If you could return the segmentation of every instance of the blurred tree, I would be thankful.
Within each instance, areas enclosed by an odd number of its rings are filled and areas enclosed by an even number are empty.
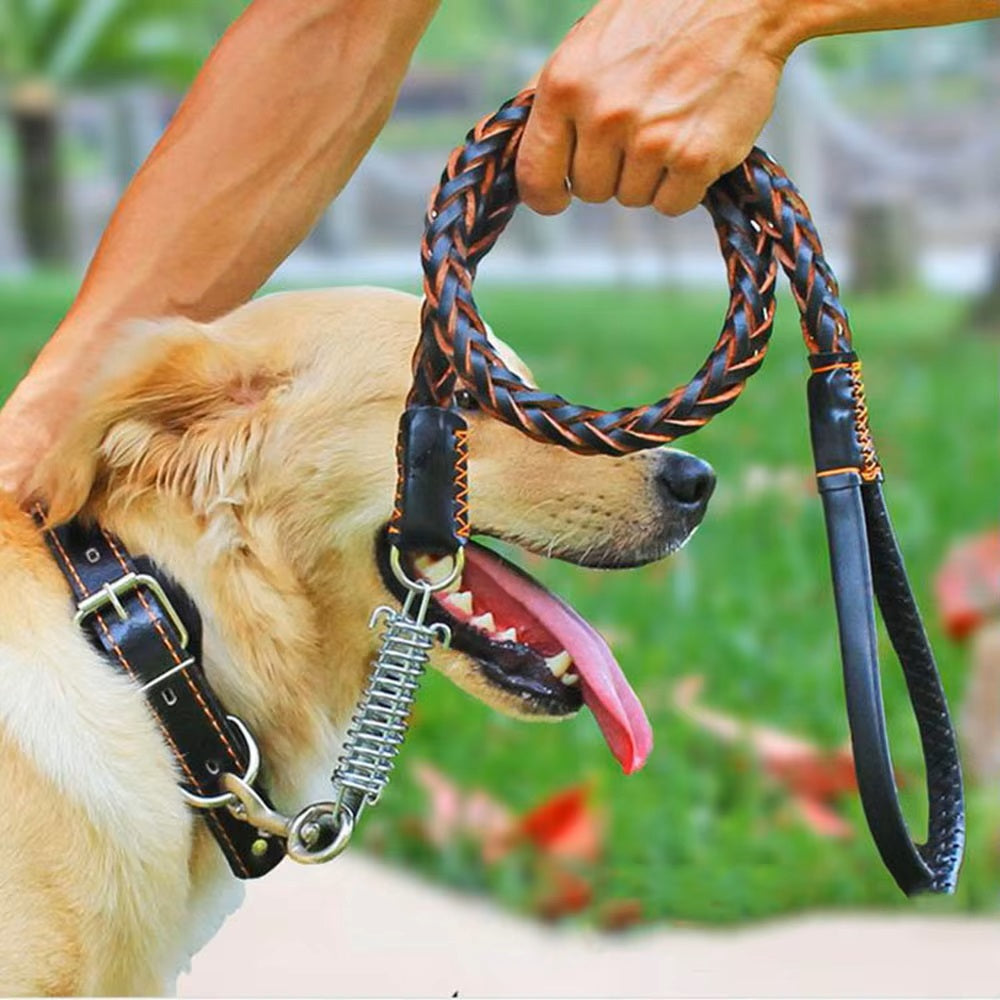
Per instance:
[[[34,262],[61,263],[68,254],[65,197],[59,137],[59,103],[71,88],[140,79],[181,87],[189,82],[217,36],[245,5],[234,0],[59,0],[1,0],[0,5],[0,102],[12,129],[15,150],[18,219],[25,251]]]

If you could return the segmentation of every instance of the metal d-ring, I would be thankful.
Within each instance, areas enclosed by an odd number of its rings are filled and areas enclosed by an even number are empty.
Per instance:
[[[288,830],[286,845],[286,856],[301,864],[319,864],[329,861],[341,854],[348,845],[354,832],[355,817],[351,810],[331,802],[318,802],[306,807],[293,819]],[[317,841],[322,831],[321,823],[324,818],[331,818],[336,825],[336,832],[332,841],[324,847],[317,849],[313,846]]]
[[[260,765],[260,756],[259,749],[255,740],[242,720],[233,715],[227,715],[227,719],[237,728],[242,736],[248,752],[248,763],[245,771],[241,778],[248,785],[252,785],[257,777]],[[236,804],[238,799],[231,791],[212,796],[202,796],[191,792],[180,785],[180,791],[186,803],[194,808],[202,810],[210,810]]]
[[[464,568],[465,558],[464,548],[460,548],[452,554],[453,566],[448,576],[442,580],[433,582],[426,579],[415,581],[408,576],[402,566],[400,549],[393,545],[390,549],[390,565],[396,579],[408,590],[412,592],[424,591],[431,593],[445,589],[460,578]]]

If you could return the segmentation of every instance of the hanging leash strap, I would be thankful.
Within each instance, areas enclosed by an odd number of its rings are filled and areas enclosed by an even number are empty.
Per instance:
[[[430,205],[422,248],[425,297],[420,338],[414,358],[414,380],[402,424],[393,541],[398,548],[454,552],[463,544],[468,519],[456,516],[468,479],[454,439],[461,418],[453,404],[456,390],[469,391],[484,410],[536,439],[581,453],[619,455],[663,444],[695,431],[733,403],[765,358],[772,327],[777,265],[789,277],[813,371],[808,389],[813,446],[829,541],[849,719],[860,793],[869,827],[886,866],[905,893],[953,891],[964,846],[964,804],[956,741],[934,660],[915,605],[882,496],[881,471],[871,438],[862,381],[846,312],[805,203],[781,168],[759,149],[710,189],[704,202],[716,226],[731,293],[721,333],[708,358],[692,379],[652,405],[608,411],[580,405],[527,385],[505,365],[489,341],[471,291],[478,264],[500,236],[518,202],[513,163],[534,94],[526,90],[476,126],[450,158]],[[929,815],[927,843],[915,845],[902,815],[890,754],[881,695],[873,594],[901,664],[919,729],[927,774]],[[439,430],[414,448],[411,427],[434,420]]]
[[[909,894],[921,890],[952,892],[955,886],[964,844],[964,818],[960,766],[947,706],[929,643],[910,587],[882,493],[882,472],[871,439],[858,359],[854,353],[816,354],[809,359],[813,368],[808,387],[811,433],[818,485],[825,516],[845,678],[845,691],[859,788],[866,817],[881,856],[902,889]],[[881,700],[873,592],[901,667],[918,724],[925,764],[929,810],[927,843],[914,845],[900,811]]]
[[[43,531],[47,545],[70,586],[77,608],[75,620],[91,637],[98,649],[140,688],[184,779],[181,789],[186,801],[203,815],[235,875],[243,879],[262,877],[286,856],[283,841],[240,820],[225,807],[237,801],[219,785],[223,776],[232,771],[253,787],[258,775],[259,756],[254,739],[240,719],[223,712],[200,667],[200,617],[190,600],[147,561],[131,557],[119,540],[98,526],[75,521]]]

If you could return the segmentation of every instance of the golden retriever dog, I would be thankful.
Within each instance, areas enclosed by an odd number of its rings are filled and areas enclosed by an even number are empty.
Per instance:
[[[107,366],[92,383],[82,417],[37,468],[37,484],[56,523],[80,510],[119,536],[133,553],[148,555],[192,596],[204,620],[204,671],[227,710],[243,719],[258,741],[275,805],[288,813],[329,795],[329,774],[370,666],[377,638],[367,627],[372,608],[400,600],[387,565],[385,532],[394,496],[396,427],[410,380],[410,359],[419,326],[417,298],[374,288],[272,295],[252,302],[210,325],[172,319],[123,330]],[[172,989],[177,974],[238,902],[241,890],[202,819],[186,806],[177,788],[178,770],[137,686],[101,657],[74,622],[71,595],[36,526],[8,498],[0,502],[0,994],[158,994]],[[533,441],[467,403],[473,532],[588,567],[627,567],[656,560],[678,548],[701,520],[714,480],[709,466],[690,455],[662,448],[625,458],[583,457]],[[435,649],[430,663],[468,692],[502,712],[528,719],[566,718],[588,704],[625,771],[639,767],[652,746],[647,719],[603,639],[562,601],[481,544],[470,544],[464,577],[433,602],[432,617],[453,627],[453,647]],[[421,559],[410,569],[433,577],[434,567]],[[523,364],[507,350],[509,364],[530,380]]]

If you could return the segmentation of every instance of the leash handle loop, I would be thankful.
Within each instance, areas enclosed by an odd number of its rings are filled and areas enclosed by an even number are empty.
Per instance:
[[[951,892],[955,886],[964,843],[964,815],[960,762],[944,695],[932,653],[905,572],[882,493],[881,472],[868,425],[859,361],[852,352],[813,355],[808,390],[810,428],[818,483],[826,525],[843,668],[847,710],[859,789],[868,825],[884,863],[905,894],[922,891]],[[901,811],[888,739],[881,691],[873,592],[904,674],[918,726],[926,770],[929,811],[927,843],[915,845]]]
[[[955,739],[936,667],[908,584],[881,493],[881,470],[871,437],[860,371],[838,286],[805,203],[781,167],[759,149],[709,189],[704,202],[715,224],[731,292],[722,330],[708,358],[692,379],[653,404],[604,412],[528,385],[508,369],[490,342],[471,291],[479,263],[504,230],[517,204],[514,161],[534,95],[526,90],[476,125],[452,154],[430,203],[421,251],[425,296],[408,408],[451,407],[457,388],[468,391],[485,411],[535,438],[579,452],[619,455],[663,444],[695,431],[735,401],[766,356],[773,322],[777,265],[788,275],[813,369],[809,385],[810,414],[818,479],[826,517],[849,715],[860,792],[870,828],[885,863],[904,892],[953,890],[961,860],[964,832],[961,776]],[[914,845],[902,815],[890,755],[879,679],[873,593],[902,666],[921,735],[926,764],[930,820],[927,844]],[[402,462],[395,523],[409,526],[407,506],[420,490],[408,481],[415,475],[408,456]],[[439,544],[454,541],[415,528],[411,537]],[[443,512],[444,504],[437,492],[422,507]]]

